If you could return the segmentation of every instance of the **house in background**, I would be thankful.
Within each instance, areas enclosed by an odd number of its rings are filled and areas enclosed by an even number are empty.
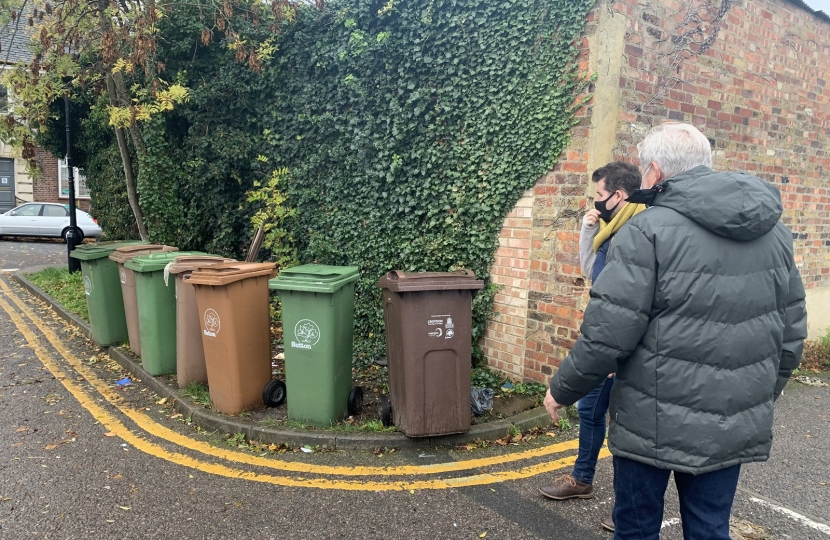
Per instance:
[[[0,141],[0,214],[26,202],[47,202],[68,203],[69,198],[68,181],[68,171],[64,159],[59,159],[44,149],[38,148],[35,154],[40,174],[33,176],[28,174],[26,161],[19,157],[19,151]],[[23,17],[0,29],[0,117],[4,117],[13,111],[14,99],[2,82],[2,72],[18,62],[28,62],[32,55],[28,47],[29,37],[29,28]],[[89,211],[89,195],[84,176],[75,168],[75,187],[78,208]]]

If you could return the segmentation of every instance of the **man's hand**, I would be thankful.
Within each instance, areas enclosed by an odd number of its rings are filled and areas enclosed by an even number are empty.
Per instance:
[[[583,220],[586,226],[593,227],[597,224],[600,217],[600,212],[595,209],[591,209],[584,216]]]
[[[547,410],[550,414],[553,422],[559,422],[559,417],[557,410],[560,406],[555,400],[552,396],[549,388],[544,399],[544,405]]]

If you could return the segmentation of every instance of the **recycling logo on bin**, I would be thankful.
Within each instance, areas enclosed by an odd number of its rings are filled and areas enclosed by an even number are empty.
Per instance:
[[[204,314],[204,335],[215,338],[220,329],[220,319],[218,314],[215,310],[211,309],[207,309]]]
[[[318,325],[313,321],[309,319],[302,319],[295,324],[294,333],[296,341],[291,341],[292,348],[307,349],[311,349],[313,345],[317,344],[320,338],[320,330]]]
[[[453,338],[455,334],[453,318],[449,315],[431,315],[427,321],[428,331],[427,333],[429,337],[434,337],[448,339]]]
[[[93,284],[92,279],[88,276],[84,276],[83,280],[85,295],[90,296],[93,290]]]
[[[125,285],[127,280],[126,276],[126,272],[124,268],[120,266],[119,270],[120,282]]]

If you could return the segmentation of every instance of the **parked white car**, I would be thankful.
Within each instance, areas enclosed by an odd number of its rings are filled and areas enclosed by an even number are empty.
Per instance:
[[[24,204],[0,215],[0,236],[35,236],[58,237],[66,239],[66,234],[69,229],[70,222],[68,205],[51,203],[36,203]],[[94,219],[86,212],[76,209],[76,221],[80,234],[81,240],[86,237],[93,237],[98,238],[104,233]]]

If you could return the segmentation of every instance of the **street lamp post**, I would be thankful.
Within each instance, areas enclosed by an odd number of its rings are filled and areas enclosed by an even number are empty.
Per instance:
[[[69,205],[70,225],[69,229],[66,234],[66,238],[68,261],[68,271],[72,273],[80,271],[80,261],[71,257],[71,253],[80,242],[80,238],[77,234],[76,206],[74,176],[74,169],[71,159],[72,150],[71,137],[70,110],[70,99],[68,93],[64,96],[65,116],[66,142],[66,151],[65,158],[68,174]]]

